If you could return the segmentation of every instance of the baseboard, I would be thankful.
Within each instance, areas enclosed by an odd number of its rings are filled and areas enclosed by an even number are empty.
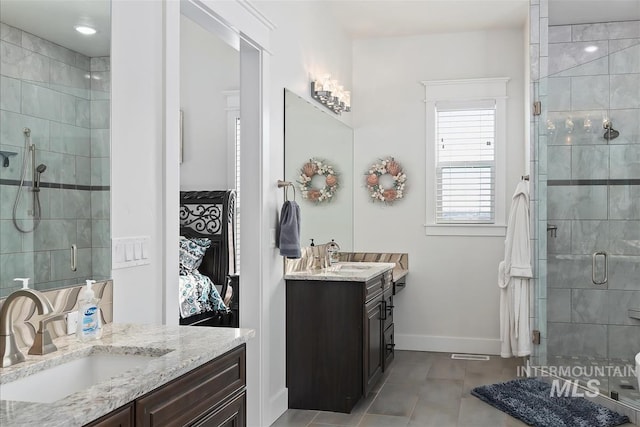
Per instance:
[[[268,426],[274,423],[288,408],[288,388],[284,388],[270,398],[270,405],[266,425]]]
[[[426,335],[396,334],[395,337],[396,350],[430,351],[437,352],[466,353],[496,355],[500,354],[501,343],[499,339],[464,337],[436,336]]]

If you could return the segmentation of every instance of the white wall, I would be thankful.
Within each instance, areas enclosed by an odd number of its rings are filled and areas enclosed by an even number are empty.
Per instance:
[[[114,321],[119,322],[162,323],[164,282],[162,258],[165,235],[162,227],[165,202],[163,198],[163,173],[170,162],[163,150],[165,113],[163,107],[166,102],[163,90],[164,68],[163,36],[163,2],[115,1],[112,7],[112,67],[113,71],[112,138],[112,237],[147,235],[152,239],[151,265],[114,271]],[[270,212],[268,222],[274,229],[283,198],[282,190],[277,189],[276,182],[283,175],[283,90],[285,86],[308,100],[309,76],[330,73],[347,87],[351,87],[351,43],[336,25],[317,17],[328,15],[324,2],[258,2],[255,6],[277,25],[268,46],[271,53],[265,72],[268,84],[263,88],[265,99],[270,100],[268,120],[262,125],[270,132],[266,147],[270,174],[266,185],[272,188],[265,199],[265,210]],[[255,286],[262,291],[262,328],[260,334],[263,394],[263,425],[268,425],[287,409],[287,397],[285,383],[285,297],[281,259],[267,237],[260,250],[268,254],[265,267],[268,279]],[[251,21],[248,14],[239,14],[238,2],[206,1],[215,11],[255,40],[265,40],[265,31],[245,23]],[[164,11],[173,22],[176,9],[166,4]],[[344,114],[340,120],[350,123],[350,114]],[[253,389],[251,398],[255,399],[260,390]],[[245,174],[259,174],[263,171],[249,170]],[[144,31],[139,30],[139,22],[145,22]]]
[[[161,323],[163,308],[163,264],[162,260],[163,252],[163,199],[162,195],[163,169],[163,62],[162,49],[163,27],[162,19],[163,7],[162,2],[130,1],[113,1],[112,6],[112,57],[111,160],[111,201],[112,237],[151,236],[150,264],[139,267],[113,270],[114,290],[114,322]],[[140,30],[140,22],[144,22],[144,31]]]
[[[390,207],[370,203],[364,184],[356,184],[354,194],[355,249],[364,251],[409,252],[409,272],[407,289],[396,297],[395,328],[397,349],[488,353],[499,354],[499,294],[497,284],[497,266],[503,255],[504,237],[425,236],[425,90],[419,81],[489,77],[509,77],[507,110],[508,126],[506,205],[508,210],[515,184],[524,171],[524,126],[523,122],[524,68],[522,29],[496,31],[443,34],[355,41],[353,51],[353,116],[355,132],[355,163],[363,172],[375,160],[390,155],[402,164],[408,176],[406,198]]]
[[[180,100],[184,118],[183,125],[184,138],[183,147],[183,162],[180,168],[180,190],[220,190],[232,188],[233,183],[228,183],[229,169],[235,167],[229,160],[227,130],[226,98],[222,91],[239,90],[239,52],[220,39],[188,18],[181,16],[180,25]]]
[[[318,18],[327,16],[328,12],[325,2],[306,1],[302,2],[262,2],[255,3],[260,9],[276,26],[271,35],[270,44],[270,85],[268,89],[270,100],[270,178],[268,183],[273,189],[272,196],[266,200],[270,214],[269,222],[274,229],[283,200],[283,190],[276,188],[277,179],[282,179],[284,171],[284,137],[283,130],[284,98],[283,91],[285,87],[309,101],[309,76],[319,76],[329,73],[344,84],[345,88],[351,88],[351,43],[342,30],[329,19]],[[263,284],[264,309],[267,316],[264,340],[268,343],[265,378],[269,388],[267,393],[271,400],[266,409],[264,421],[274,421],[287,407],[287,396],[285,386],[285,295],[282,260],[275,248],[270,248],[272,256],[269,263],[270,280]],[[339,119],[350,125],[351,113],[341,115]]]

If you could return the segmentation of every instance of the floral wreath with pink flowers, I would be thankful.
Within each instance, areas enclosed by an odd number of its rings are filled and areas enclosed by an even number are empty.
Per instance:
[[[392,157],[387,157],[379,162],[372,164],[366,174],[366,185],[372,201],[378,201],[386,203],[390,203],[403,198],[407,177],[399,163]],[[387,174],[392,180],[387,179],[386,182],[382,182]]]
[[[303,198],[318,203],[332,200],[338,188],[338,175],[332,166],[319,159],[311,158],[308,162],[303,165],[300,171],[301,173],[298,181]],[[313,187],[312,180],[315,175],[319,175],[324,177],[324,185],[318,188]]]

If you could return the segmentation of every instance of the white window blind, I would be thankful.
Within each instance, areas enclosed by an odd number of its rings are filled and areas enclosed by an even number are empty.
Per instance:
[[[240,269],[240,118],[236,116],[235,123],[235,187],[236,193],[235,216],[236,220],[235,237],[236,259],[236,274],[240,274],[239,267]]]
[[[447,103],[436,103],[436,224],[495,224],[496,174],[496,112],[495,101],[471,101],[469,102]]]

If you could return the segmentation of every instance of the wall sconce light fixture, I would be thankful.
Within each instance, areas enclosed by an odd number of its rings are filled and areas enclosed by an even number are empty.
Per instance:
[[[345,91],[343,86],[338,85],[337,80],[331,79],[331,76],[327,75],[323,79],[312,81],[310,84],[312,98],[319,102],[327,108],[339,115],[343,112],[351,112],[350,99],[350,91]]]

